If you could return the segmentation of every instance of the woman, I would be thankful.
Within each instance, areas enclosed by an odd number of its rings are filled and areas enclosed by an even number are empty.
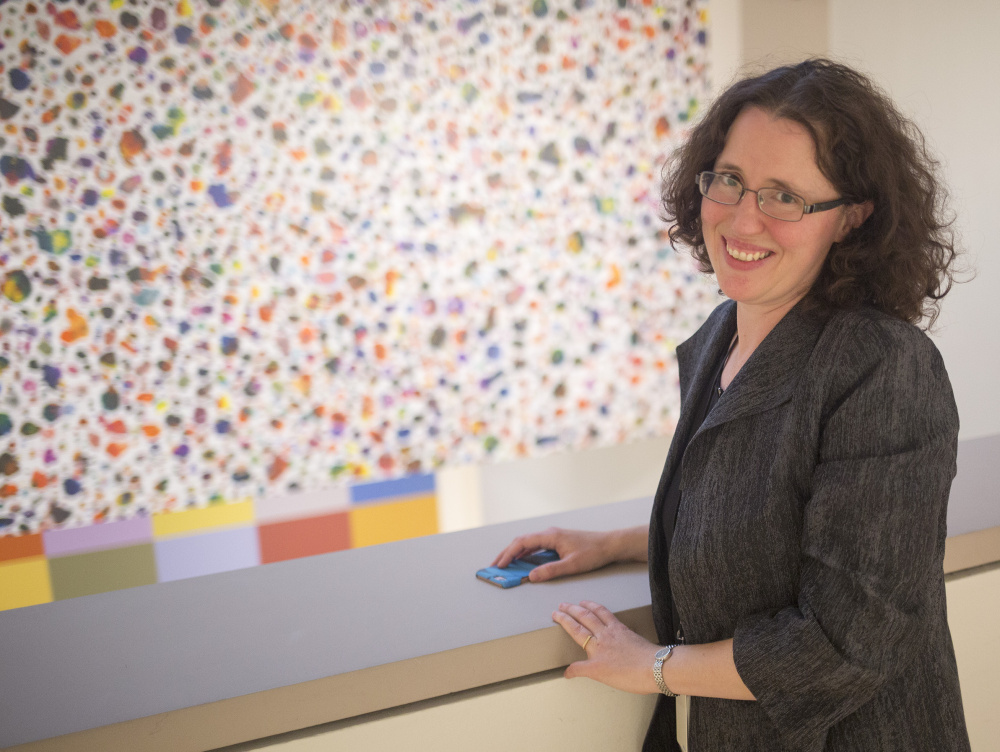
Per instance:
[[[831,61],[813,60],[738,82],[719,97],[674,158],[662,195],[673,241],[686,245],[728,298],[678,351],[682,410],[647,527],[598,533],[554,529],[515,539],[493,563],[500,566],[535,548],[555,548],[561,560],[533,570],[533,582],[591,570],[613,561],[648,561],[658,645],[628,630],[604,607],[592,602],[560,605],[553,617],[585,651],[588,659],[571,665],[565,675],[589,677],[629,692],[661,693],[643,749],[676,750],[673,694],[690,695],[689,750],[965,750],[969,748],[945,606],[943,561],[948,493],[955,469],[958,417],[948,378],[938,351],[916,324],[937,314],[937,301],[948,291],[955,252],[941,206],[942,194],[919,133],[864,76]]]

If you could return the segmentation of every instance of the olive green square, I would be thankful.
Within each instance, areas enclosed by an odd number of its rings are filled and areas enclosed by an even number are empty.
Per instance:
[[[143,544],[49,559],[53,599],[59,600],[157,583],[157,574],[153,543]]]

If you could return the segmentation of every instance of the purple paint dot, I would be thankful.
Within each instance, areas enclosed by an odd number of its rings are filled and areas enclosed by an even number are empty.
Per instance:
[[[232,202],[230,197],[226,190],[225,186],[221,184],[214,184],[209,187],[208,191],[215,203],[220,208],[225,208],[231,206]]]
[[[187,44],[192,36],[193,31],[190,27],[183,25],[178,25],[174,31],[175,40],[180,44]]]
[[[61,376],[61,370],[57,367],[45,365],[47,366],[43,366],[43,377],[45,381],[50,388],[55,388],[58,386]]]
[[[136,46],[129,51],[128,56],[131,61],[138,64],[145,64],[148,58],[148,53],[144,47]]]
[[[96,205],[99,199],[99,195],[96,190],[88,189],[83,192],[82,201],[84,205],[90,207]]]
[[[43,460],[46,464],[50,464],[56,461],[57,457],[54,451],[50,448],[45,451]]]
[[[178,457],[182,458],[187,456],[189,452],[189,447],[185,445],[181,445],[174,450],[173,454]]]

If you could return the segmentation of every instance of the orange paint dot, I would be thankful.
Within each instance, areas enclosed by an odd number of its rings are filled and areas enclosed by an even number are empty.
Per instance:
[[[68,55],[74,51],[82,42],[80,38],[68,35],[60,34],[55,40],[54,44],[64,55]]]
[[[36,488],[43,488],[47,486],[50,478],[40,471],[35,471],[32,476],[32,486]]]
[[[69,321],[68,328],[61,333],[60,337],[63,342],[67,344],[71,343],[86,336],[89,332],[89,328],[86,319],[73,309],[67,309],[67,317]]]
[[[147,425],[142,427],[142,430],[145,435],[150,438],[154,438],[160,434],[160,428],[154,425]]]
[[[127,432],[126,426],[122,420],[117,420],[105,426],[109,432],[119,434],[123,434]]]
[[[95,29],[100,36],[105,39],[113,37],[117,32],[116,26],[112,23],[105,20],[99,20],[95,22]]]
[[[13,484],[6,484],[0,488],[0,498],[6,498],[15,495],[18,491],[18,487]]]
[[[151,402],[154,398],[152,393],[141,393],[135,398],[141,402]]]
[[[107,453],[116,458],[122,454],[128,447],[128,445],[123,443],[110,443],[106,449]]]

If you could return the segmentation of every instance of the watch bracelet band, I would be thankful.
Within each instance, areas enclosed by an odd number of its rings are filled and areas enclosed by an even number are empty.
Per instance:
[[[679,645],[677,644],[666,645],[663,650],[659,651],[654,661],[653,670],[654,679],[661,693],[669,697],[676,697],[677,695],[668,688],[663,679],[662,674],[662,665],[672,654],[673,649]],[[658,654],[664,650],[667,652],[661,658]]]

